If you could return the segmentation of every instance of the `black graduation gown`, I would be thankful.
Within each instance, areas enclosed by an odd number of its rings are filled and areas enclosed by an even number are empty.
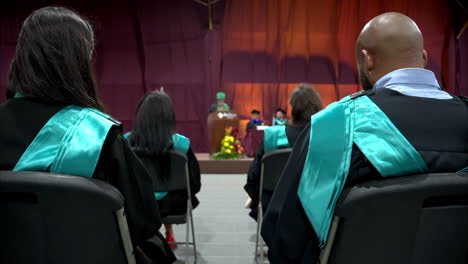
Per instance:
[[[263,142],[262,142],[249,169],[247,177],[247,182],[244,189],[248,194],[252,200],[250,206],[251,212],[250,210],[249,214],[255,221],[257,218],[257,210],[259,194],[259,186],[260,182],[261,170],[262,159],[265,153],[264,148]],[[293,147],[295,143],[297,138],[301,132],[304,128],[303,126],[299,127],[295,126],[286,125],[286,133],[288,140],[290,146]],[[262,196],[262,201],[264,213],[267,208],[271,198],[272,193],[268,192],[264,192]]]
[[[249,130],[256,130],[258,125],[259,124],[252,123],[254,122],[249,121],[246,126],[246,130],[248,131]]]
[[[178,215],[185,214],[187,209],[187,200],[188,196],[187,191],[176,191],[170,192],[162,199],[158,201],[159,208],[161,217],[164,217],[168,215]],[[167,156],[159,157],[136,152],[137,154],[142,161],[151,177],[153,177],[153,182],[161,182],[163,179],[168,177],[169,172],[168,168],[160,165],[170,164]],[[187,153],[190,183],[192,198],[193,208],[196,208],[199,204],[199,200],[195,195],[201,190],[201,180],[199,163],[194,153],[190,147]],[[153,192],[157,192],[156,186],[154,186]]]
[[[264,124],[263,123],[263,121],[259,120],[262,122],[261,124],[253,123],[255,122],[250,121],[247,123],[246,128],[247,132],[249,130],[257,130],[257,127]]]
[[[173,253],[158,230],[161,225],[157,204],[154,200],[151,180],[142,163],[129,147],[125,139],[121,135],[120,127],[113,127],[106,138],[96,169],[92,177],[108,182],[117,188],[125,199],[125,209],[131,237],[135,250],[138,263],[153,263],[149,259],[162,263],[174,263],[175,257]],[[0,106],[0,123],[5,124],[0,131],[0,170],[12,170],[24,152],[42,128],[52,116],[61,110],[64,106],[43,103],[35,99],[22,97],[11,99]]]
[[[454,172],[461,170],[468,165],[468,105],[456,97],[450,100],[441,100],[408,96],[389,89],[379,89],[378,91],[369,95],[370,99],[381,108],[399,130],[417,150],[426,163],[431,173]],[[318,263],[319,252],[318,239],[304,211],[297,195],[298,188],[308,149],[310,132],[310,125],[304,129],[298,138],[290,158],[280,179],[265,216],[262,228],[262,235],[269,248],[269,259],[272,264],[285,263]],[[357,147],[353,145],[350,170],[345,187],[353,186],[361,182],[382,178],[372,165]]]

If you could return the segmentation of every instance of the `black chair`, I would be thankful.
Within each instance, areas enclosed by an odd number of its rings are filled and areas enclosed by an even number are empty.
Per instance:
[[[0,171],[0,263],[31,264],[69,264],[96,263],[135,264],[135,258],[124,210],[124,200],[119,191],[112,186],[102,181],[84,177],[60,175],[40,172],[20,172]]]
[[[190,178],[188,167],[188,160],[186,155],[181,152],[174,150],[169,151],[170,159],[170,175],[167,181],[164,182],[158,181],[157,186],[157,191],[160,192],[183,191],[187,191],[188,198],[187,201],[187,210],[185,214],[181,215],[168,215],[162,219],[162,224],[186,224],[186,238],[185,242],[176,242],[176,244],[184,244],[187,246],[192,245],[194,252],[194,262],[196,263],[197,259],[197,255],[195,234],[193,218],[193,211]],[[192,234],[192,242],[189,241],[189,237],[190,229]]]
[[[325,247],[322,251],[320,263],[347,264],[375,264],[398,263],[411,264],[422,263],[426,264],[445,263],[455,264],[468,263],[468,174],[445,173],[409,176],[369,182],[344,190],[336,206],[334,218]]]
[[[262,159],[262,164],[260,181],[259,190],[259,201],[257,209],[257,229],[255,251],[255,258],[258,263],[258,255],[260,249],[260,262],[263,263],[264,261],[264,244],[260,234],[261,226],[263,221],[264,209],[266,212],[267,206],[268,208],[269,199],[263,199],[264,194],[267,193],[272,194],[287,162],[291,153],[292,148],[285,148],[272,151],[265,154]]]

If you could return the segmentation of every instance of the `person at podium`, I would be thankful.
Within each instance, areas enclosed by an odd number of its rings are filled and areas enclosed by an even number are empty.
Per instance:
[[[209,113],[211,113],[217,111],[230,111],[230,109],[229,105],[225,103],[225,100],[226,96],[224,92],[218,92],[216,95],[217,102],[216,104],[212,104],[210,108],[209,109]]]
[[[252,110],[251,113],[251,119],[247,125],[247,130],[256,130],[258,126],[260,126],[264,125],[264,121],[260,119],[260,111],[256,110]]]
[[[252,218],[256,220],[257,214],[257,208],[259,200],[259,189],[262,161],[264,154],[271,151],[282,148],[288,148],[293,146],[299,135],[310,122],[310,116],[318,112],[322,109],[322,102],[319,93],[311,86],[307,84],[301,84],[291,93],[290,100],[290,104],[292,107],[292,121],[284,125],[277,125],[270,127],[264,131],[264,139],[257,152],[248,172],[247,182],[244,188],[251,200],[248,206],[251,210],[249,214]],[[263,193],[262,198],[262,203],[264,207],[264,212],[267,209],[272,193]]]

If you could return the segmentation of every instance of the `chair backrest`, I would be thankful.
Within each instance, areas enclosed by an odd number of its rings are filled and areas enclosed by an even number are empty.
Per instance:
[[[61,175],[39,172],[20,172],[0,171],[0,263],[34,264],[85,263],[135,263],[131,241],[123,208],[124,200],[119,191],[109,184],[98,180],[82,177]]]
[[[274,191],[276,185],[288,160],[291,153],[292,148],[283,148],[285,149],[280,149],[268,152],[263,156],[262,161],[262,186],[264,191]]]
[[[187,156],[183,153],[179,151],[175,150],[171,150],[169,153],[169,157],[170,161],[168,165],[170,166],[170,173],[168,178],[164,181],[158,178],[157,181],[157,192],[165,192],[185,190],[189,189],[190,185],[189,186],[188,164],[188,160]],[[162,163],[161,166],[165,166]]]
[[[326,247],[322,251],[322,255],[332,246],[330,258],[324,263],[349,264],[358,263],[363,264],[377,263],[381,264],[392,263],[421,263],[430,264],[435,263],[468,263],[468,174],[445,173],[409,176],[369,182],[344,190],[337,204],[335,211],[335,220],[339,219],[336,230],[331,229]]]

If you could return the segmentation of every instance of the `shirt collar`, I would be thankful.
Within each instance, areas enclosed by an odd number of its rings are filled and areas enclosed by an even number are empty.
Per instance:
[[[373,89],[387,88],[391,88],[392,86],[405,85],[421,85],[434,90],[441,90],[438,82],[433,72],[429,70],[418,68],[406,68],[393,71],[387,74],[378,80],[374,85]]]

